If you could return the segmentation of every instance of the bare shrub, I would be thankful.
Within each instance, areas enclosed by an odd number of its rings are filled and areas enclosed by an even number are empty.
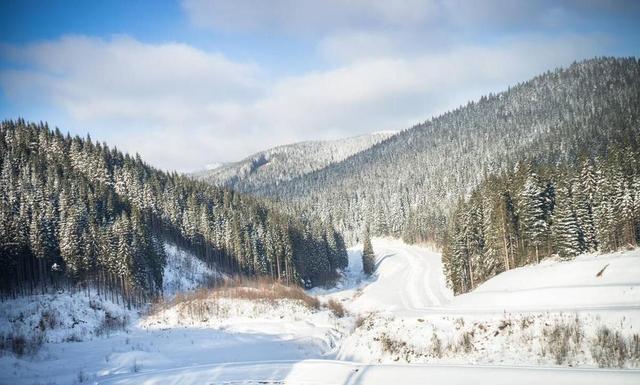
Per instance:
[[[315,297],[309,295],[301,288],[297,286],[288,286],[276,281],[265,279],[237,279],[225,281],[223,285],[213,289],[201,289],[195,292],[178,294],[171,302],[158,302],[153,305],[150,315],[157,314],[170,307],[178,307],[180,312],[186,317],[204,322],[208,322],[211,317],[226,317],[234,311],[234,307],[227,301],[221,301],[221,299],[234,299],[245,300],[257,303],[274,305],[283,300],[288,300],[296,302],[310,309],[315,310],[321,307],[320,301]]]
[[[0,350],[12,352],[14,354],[19,357],[34,355],[39,351],[44,341],[44,335],[38,328],[30,335],[25,335],[21,333],[16,333],[8,335],[4,335],[0,337]]]
[[[89,381],[89,377],[85,372],[81,370],[77,375],[76,383],[80,383],[79,384],[88,382]]]
[[[473,350],[474,346],[473,342],[474,332],[472,331],[464,331],[460,336],[457,342],[455,349],[457,351],[461,351],[465,353],[469,353]]]
[[[137,373],[141,371],[142,369],[142,363],[140,362],[136,359],[137,360],[134,360],[132,367],[132,371],[133,373]]]
[[[391,354],[395,354],[399,355],[403,353],[407,345],[406,341],[401,341],[393,338],[386,333],[383,333],[378,339],[382,346],[383,351]]]
[[[613,332],[605,326],[601,326],[598,330],[591,346],[591,355],[600,368],[611,367],[623,367],[628,357],[628,351],[625,339],[617,332]]]
[[[628,347],[628,357],[631,362],[636,366],[640,365],[640,337],[638,334],[634,334],[629,340]]]
[[[57,322],[56,313],[49,309],[42,311],[40,322],[39,320],[39,322],[38,326],[41,332],[44,332],[49,329],[49,330],[53,329],[57,326]]]
[[[346,312],[343,306],[340,302],[330,298],[327,304],[328,307],[336,317],[341,318],[345,316]]]
[[[357,329],[365,325],[366,318],[360,315],[358,315],[355,320],[355,328]]]
[[[100,325],[95,330],[96,335],[110,335],[111,332],[119,330],[124,330],[129,322],[128,316],[121,316],[114,315],[107,311]]]
[[[434,330],[431,339],[431,346],[430,351],[432,356],[439,358],[441,358],[443,354],[443,348],[442,343],[440,339]]]
[[[543,346],[542,355],[544,356],[548,354],[552,356],[557,365],[561,365],[565,363],[571,363],[579,350],[583,335],[582,329],[578,317],[572,322],[557,321],[552,325],[546,326],[543,330]]]

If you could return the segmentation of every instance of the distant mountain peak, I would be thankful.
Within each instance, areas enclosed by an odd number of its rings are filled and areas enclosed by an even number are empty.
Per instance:
[[[221,164],[217,167],[193,173],[192,177],[220,186],[231,187],[241,191],[252,191],[260,188],[268,184],[284,182],[321,169],[331,164],[342,161],[347,158],[395,135],[398,131],[382,131],[341,139],[315,141],[306,141],[274,147],[251,155],[237,162]]]

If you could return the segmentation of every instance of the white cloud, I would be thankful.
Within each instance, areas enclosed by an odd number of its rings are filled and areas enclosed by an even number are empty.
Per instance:
[[[464,45],[432,53],[422,51],[407,55],[397,55],[391,46],[375,55],[362,55],[361,60],[346,61],[328,70],[272,79],[265,75],[266,71],[253,64],[235,62],[218,53],[207,52],[182,44],[145,44],[125,36],[106,40],[81,37],[69,37],[38,44],[4,47],[3,56],[21,65],[21,69],[5,70],[0,73],[0,83],[3,89],[17,104],[55,106],[68,114],[71,126],[85,128],[94,136],[127,151],[137,152],[153,164],[164,168],[181,170],[198,169],[212,162],[236,160],[258,150],[293,141],[323,138],[332,138],[390,129],[402,129],[490,91],[499,91],[510,85],[557,66],[570,64],[573,60],[598,54],[603,43],[594,39],[571,36],[553,39],[530,36],[483,45]],[[346,50],[362,45],[362,39],[347,37],[343,42],[334,36],[334,46]]]
[[[427,0],[376,1],[360,0],[327,0],[323,1],[305,0],[274,0],[270,1],[252,0],[237,0],[233,1],[217,0],[182,0],[182,6],[192,23],[198,27],[219,30],[237,31],[273,29],[285,32],[310,33],[338,28],[397,26],[423,23],[436,15],[436,0]]]

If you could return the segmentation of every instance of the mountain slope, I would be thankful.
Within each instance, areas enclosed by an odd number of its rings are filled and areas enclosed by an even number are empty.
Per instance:
[[[423,240],[441,243],[447,217],[456,201],[470,192],[472,188],[482,181],[486,173],[498,172],[515,167],[520,162],[531,160],[550,164],[575,162],[582,151],[594,155],[605,155],[611,145],[640,136],[640,64],[636,58],[604,58],[590,60],[544,74],[496,95],[489,95],[458,109],[406,130],[343,161],[284,183],[273,183],[257,190],[256,194],[278,199],[286,204],[294,201],[309,214],[331,219],[350,244],[357,239],[365,224],[369,224],[373,234],[403,235],[410,241]]]
[[[219,186],[227,186],[239,191],[249,192],[263,187],[269,184],[277,184],[323,168],[333,163],[339,162],[354,154],[364,150],[394,135],[396,132],[382,132],[332,141],[309,141],[280,146],[254,154],[238,162],[224,164],[214,168],[193,174],[194,178]]]
[[[231,274],[267,276],[292,283],[318,284],[335,274],[335,269],[346,265],[346,251],[341,236],[332,228],[322,223],[303,220],[284,215],[255,198],[152,168],[141,160],[87,139],[62,135],[59,130],[52,131],[45,125],[28,124],[21,120],[2,122],[0,128],[0,294],[22,295],[64,286],[95,286],[100,291],[118,291],[128,302],[139,301],[162,292],[164,269],[167,257],[163,243],[168,241],[197,256],[209,266]]]

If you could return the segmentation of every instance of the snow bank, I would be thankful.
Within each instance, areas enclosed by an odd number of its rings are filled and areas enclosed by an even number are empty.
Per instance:
[[[398,317],[388,314],[371,314],[357,321],[358,328],[343,341],[337,358],[369,363],[393,363],[391,362],[490,365],[542,366],[619,367],[636,368],[640,366],[640,349],[638,338],[640,311],[625,312],[578,313],[528,313],[444,315],[433,314],[422,317]],[[617,336],[615,340],[599,342],[598,338],[604,327]],[[616,347],[608,344],[624,344],[624,352],[615,351]],[[609,357],[599,357],[602,348]]]
[[[101,298],[96,295],[88,295],[83,292],[74,294],[66,293],[27,296],[19,299],[0,302],[0,335],[7,336],[32,336],[36,334],[41,334],[44,342],[81,341],[94,336],[107,334],[127,326],[130,319],[138,317],[134,311],[128,311],[122,306]]]
[[[300,300],[288,299],[271,300],[232,298],[214,295],[196,296],[166,306],[139,320],[138,327],[152,330],[176,328],[201,328],[222,330],[233,333],[259,333],[278,336],[283,339],[306,339],[326,355],[334,350],[346,332],[351,327],[350,320],[337,318],[331,311],[324,308],[317,309],[310,307]]]
[[[389,239],[373,239],[378,266],[375,275],[359,284],[320,293],[324,299],[339,298],[350,312],[358,314],[357,328],[343,340],[338,358],[373,363],[405,362],[414,363],[478,364],[568,366],[614,366],[637,367],[640,359],[640,342],[638,338],[640,323],[640,250],[600,255],[583,255],[571,261],[547,260],[540,264],[507,271],[489,280],[472,292],[454,297],[445,284],[440,255],[430,250]],[[624,346],[624,351],[615,350],[614,344]],[[603,359],[602,348],[612,360]],[[353,248],[350,253],[356,254],[359,248]]]
[[[493,309],[510,311],[527,310],[632,307],[640,307],[640,250],[598,255],[582,255],[570,261],[547,260],[537,265],[527,266],[507,271],[489,280],[471,292],[457,297],[447,306],[458,309]]]

